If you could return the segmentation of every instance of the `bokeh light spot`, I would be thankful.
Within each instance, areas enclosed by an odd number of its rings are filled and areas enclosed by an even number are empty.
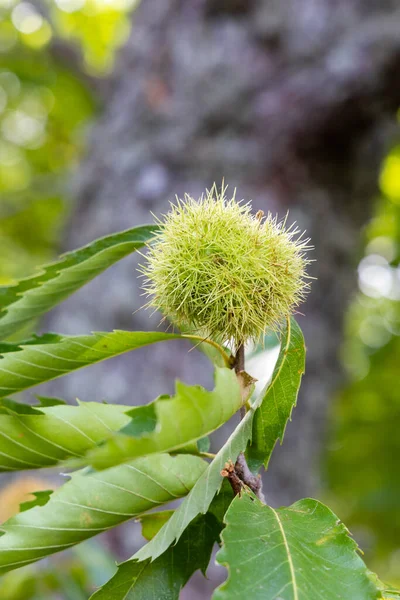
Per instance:
[[[391,339],[391,334],[385,326],[384,320],[378,316],[370,316],[365,319],[362,322],[359,329],[359,335],[363,343],[372,348],[378,348],[384,346]]]
[[[44,46],[49,42],[52,37],[52,30],[50,26],[47,21],[43,20],[41,27],[37,30],[29,34],[22,34],[24,44],[34,49],[38,49]]]
[[[34,6],[30,3],[22,2],[13,9],[11,16],[12,22],[17,30],[24,34],[31,34],[40,29],[43,23],[43,17],[39,14]]]
[[[85,0],[55,0],[55,2],[58,8],[63,11],[68,13],[72,13],[77,11],[83,8],[85,4]]]
[[[37,148],[37,143],[43,135],[45,122],[43,120],[37,119],[20,110],[14,110],[8,112],[4,118],[1,125],[1,129],[5,139],[19,146],[29,146],[33,143]]]
[[[389,297],[392,289],[393,281],[393,275],[392,270],[387,261],[383,256],[372,254],[365,257],[360,263],[358,268],[359,280],[359,285],[360,289],[364,294],[373,298]]]

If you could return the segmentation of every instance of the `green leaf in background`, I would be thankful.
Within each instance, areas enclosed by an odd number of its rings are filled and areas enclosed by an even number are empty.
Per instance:
[[[9,285],[33,272],[37,265],[44,264],[52,259],[59,245],[66,213],[66,206],[55,188],[51,190],[50,180],[46,182],[41,190],[36,188],[40,186],[33,185],[22,193],[2,193],[1,176],[1,165],[0,168],[0,227],[1,231],[0,246],[0,284]],[[7,147],[2,146],[0,133],[0,147],[4,151]],[[8,146],[12,153],[12,147]]]
[[[36,407],[15,402],[5,398],[0,405],[0,471],[16,470],[48,467],[70,458],[74,467],[88,465],[104,468],[142,456],[159,452],[183,450],[187,453],[199,453],[196,441],[219,427],[237,411],[242,403],[240,387],[234,371],[224,368],[217,368],[215,376],[216,385],[214,391],[208,391],[199,386],[189,386],[177,381],[176,394],[171,397],[162,397],[147,405],[135,407],[87,402],[80,402],[77,407],[61,404],[59,400],[42,398],[42,405]],[[192,451],[188,452],[188,443],[193,445]]]
[[[14,516],[0,527],[5,532],[0,537],[0,574],[30,563],[65,549],[151,509],[186,495],[204,471],[207,465],[200,457],[181,455],[173,457],[167,454],[155,454],[105,471],[86,474],[77,472],[71,476],[71,480],[55,491],[44,506],[38,506]]]
[[[39,566],[31,564],[3,575],[0,579],[0,599],[5,600],[56,600],[86,600],[96,588],[104,584],[116,572],[115,558],[95,540],[88,540],[55,557],[48,561],[43,561]]]
[[[31,493],[34,497],[33,500],[26,501],[20,504],[20,512],[23,512],[32,508],[36,506],[44,506],[48,501],[54,490],[43,490],[41,491]]]
[[[287,422],[290,418],[292,410],[296,403],[301,380],[305,367],[305,348],[304,339],[300,327],[292,317],[288,323],[281,341],[281,347],[278,359],[273,374],[271,383],[266,386],[265,390],[261,393],[262,401],[254,416],[252,442],[247,451],[247,459],[250,468],[255,471],[263,464],[267,468],[274,446],[279,438],[282,442]]]
[[[205,453],[209,452],[211,443],[210,438],[207,436],[205,436],[197,441],[197,448],[199,452],[205,452]]]
[[[178,600],[180,591],[194,572],[200,569],[204,574],[210,559],[211,553],[214,543],[218,541],[221,526],[213,514],[207,513],[194,520],[186,530],[177,544],[171,547],[161,556],[152,562],[149,558],[142,562],[132,560],[122,563],[113,578],[92,596],[91,600]]]
[[[55,334],[46,334],[40,337],[36,337],[26,343],[16,344],[1,344],[0,367],[0,398],[4,397],[67,374],[71,372],[121,354],[154,343],[179,338],[179,334],[170,334],[159,332],[134,332],[116,330],[112,332],[96,332],[90,335],[76,336],[63,336]]]
[[[152,539],[161,528],[171,517],[175,510],[166,510],[152,513],[145,514],[138,518],[142,526],[142,534],[144,538],[148,541]]]
[[[4,339],[21,328],[25,324],[47,312],[85,284],[116,262],[144,245],[151,238],[158,227],[154,225],[148,225],[134,228],[96,240],[86,246],[62,256],[59,260],[44,267],[42,271],[30,277],[21,280],[15,285],[0,287],[0,339]]]
[[[215,389],[210,392],[199,386],[188,386],[181,382],[176,382],[176,392],[173,397],[163,396],[151,404],[145,407],[133,408],[126,414],[132,418],[131,423],[124,427],[121,434],[117,434],[109,439],[102,445],[88,452],[84,460],[85,464],[90,464],[97,469],[105,468],[131,459],[137,456],[163,451],[174,451],[200,439],[217,429],[238,411],[242,404],[241,391],[236,374],[232,370],[225,368],[215,368]],[[151,407],[158,426],[147,434],[136,437],[137,425],[135,416],[138,415],[141,422],[147,416]],[[147,413],[143,417],[143,408]]]
[[[253,600],[323,600],[375,600],[382,597],[360,556],[355,541],[349,537],[347,529],[325,505],[313,499],[303,499],[287,508],[274,509],[263,504],[250,492],[235,497],[225,516],[226,527],[221,534],[223,545],[217,556],[217,561],[228,568],[229,574],[227,581],[214,592],[213,600],[242,600],[247,597]]]

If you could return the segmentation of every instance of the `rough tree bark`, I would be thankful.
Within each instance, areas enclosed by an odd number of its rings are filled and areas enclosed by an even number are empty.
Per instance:
[[[313,273],[317,278],[301,319],[308,346],[307,372],[293,423],[288,428],[284,446],[274,455],[264,488],[270,503],[287,503],[314,492],[318,482],[318,465],[328,402],[342,377],[337,359],[343,314],[355,286],[355,256],[361,229],[371,212],[380,163],[396,131],[395,114],[400,102],[400,13],[397,0],[144,0],[134,14],[131,37],[121,54],[111,83],[104,113],[95,125],[86,157],[76,181],[76,207],[65,245],[70,249],[98,236],[150,220],[149,210],[160,214],[176,194],[200,195],[204,188],[225,178],[231,189],[238,187],[238,196],[253,200],[254,208],[289,214],[311,235],[315,247]],[[212,376],[206,362],[178,342],[144,350],[56,382],[53,390],[71,400],[78,392],[82,398],[139,403],[171,390],[175,375],[191,382],[198,381],[200,369],[207,384]],[[142,303],[134,269],[135,261],[128,258],[67,302],[49,319],[52,329],[72,334],[111,327],[150,329],[156,322],[141,312],[133,313]]]

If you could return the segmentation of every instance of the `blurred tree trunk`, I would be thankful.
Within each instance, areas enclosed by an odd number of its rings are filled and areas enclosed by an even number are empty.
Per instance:
[[[236,185],[238,198],[252,199],[254,208],[289,214],[311,235],[315,248],[312,274],[317,277],[300,322],[305,331],[308,348],[307,372],[293,423],[288,427],[284,447],[275,453],[267,478],[266,493],[271,503],[285,503],[315,493],[328,402],[341,379],[338,357],[344,311],[355,288],[356,253],[362,227],[371,213],[380,164],[395,131],[395,114],[400,101],[400,14],[396,0],[144,0],[134,14],[131,36],[120,57],[111,83],[104,113],[94,127],[86,159],[76,180],[76,206],[65,246],[70,249],[107,233],[151,220],[150,210],[157,214],[167,210],[169,201],[186,192],[196,197],[215,181],[229,183],[231,193]],[[187,346],[178,342],[137,352],[56,382],[52,391],[71,399],[79,393],[83,399],[141,403],[172,389],[175,375],[189,382],[202,381],[210,385],[211,371],[203,357],[187,352]],[[151,328],[158,322],[142,312],[132,314],[142,303],[133,258],[125,260],[67,302],[50,318],[52,329],[68,333],[111,328]]]

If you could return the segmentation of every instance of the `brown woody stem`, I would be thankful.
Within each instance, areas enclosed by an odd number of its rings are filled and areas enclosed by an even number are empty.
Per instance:
[[[220,474],[228,479],[235,495],[240,494],[244,486],[248,486],[261,501],[265,504],[265,499],[262,490],[262,481],[260,476],[253,475],[248,466],[243,452],[241,452],[238,457],[234,465],[232,461],[227,462]],[[233,365],[236,374],[245,371],[245,354],[244,343],[238,345]],[[246,409],[243,405],[240,410],[241,420],[246,416]]]
[[[243,483],[247,485],[264,504],[265,502],[265,498],[262,491],[262,481],[260,476],[253,475],[248,466],[245,457],[243,453],[240,453],[236,462],[235,467],[235,471],[236,473]]]

